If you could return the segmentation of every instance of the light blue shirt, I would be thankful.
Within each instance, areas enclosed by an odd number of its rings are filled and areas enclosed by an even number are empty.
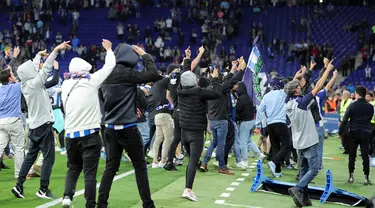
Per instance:
[[[0,86],[0,119],[13,117],[18,118],[22,117],[21,116],[21,83],[11,84],[12,83]]]
[[[257,110],[257,117],[256,119],[257,127],[261,127],[262,120],[266,117],[267,125],[269,125],[275,123],[286,123],[285,101],[285,100],[287,96],[284,92],[283,89],[281,90],[274,90],[266,94],[263,98]],[[262,126],[263,128],[266,126]]]

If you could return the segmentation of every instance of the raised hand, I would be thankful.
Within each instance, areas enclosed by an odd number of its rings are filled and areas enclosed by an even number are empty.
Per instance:
[[[310,69],[308,70],[313,70],[316,65],[316,62],[315,62],[311,60],[310,63]]]
[[[326,68],[327,68],[330,61],[328,58],[324,57],[323,61],[325,69]]]
[[[39,55],[44,58],[45,57],[49,55],[47,52],[46,48],[45,50],[41,51],[38,52]]]
[[[205,49],[202,45],[199,49],[199,53],[202,54],[205,52]]]
[[[335,59],[332,59],[328,64],[328,65],[326,69],[327,70],[331,71],[332,70],[334,69],[333,60]]]
[[[18,45],[17,47],[14,48],[13,57],[17,58],[20,53],[20,49]]]
[[[103,48],[107,49],[105,50],[108,51],[112,49],[112,45],[111,41],[110,41],[106,39],[102,39],[102,44]]]
[[[231,71],[233,71],[237,70],[239,64],[239,60],[236,60],[232,61],[232,66]]]
[[[212,76],[214,78],[218,78],[219,76],[219,71],[216,67],[213,71]]]
[[[72,47],[69,45],[70,41],[64,41],[64,42],[55,47],[54,50],[57,54],[58,52],[67,48],[68,48]]]
[[[338,72],[336,68],[335,71],[334,70],[332,78],[335,79],[337,78],[338,74]]]
[[[53,66],[55,70],[58,70],[59,68],[59,63],[56,61],[54,61]]]
[[[191,53],[190,46],[185,50],[185,55],[186,57],[184,58],[189,59],[191,58]]]
[[[242,55],[239,60],[239,70],[244,70],[245,69],[247,65]]]
[[[141,48],[135,45],[132,45],[133,50],[140,56],[142,56],[146,54],[146,52]]]

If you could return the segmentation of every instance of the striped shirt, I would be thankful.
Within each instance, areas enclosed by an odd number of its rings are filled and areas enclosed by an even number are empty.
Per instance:
[[[66,138],[72,139],[76,138],[85,137],[95,133],[101,130],[98,128],[94,129],[92,129],[80,131],[72,132],[73,133],[68,133],[66,134]]]
[[[121,125],[105,124],[106,128],[117,130],[121,130],[124,129],[134,126],[138,125],[136,123],[132,123],[132,124]]]

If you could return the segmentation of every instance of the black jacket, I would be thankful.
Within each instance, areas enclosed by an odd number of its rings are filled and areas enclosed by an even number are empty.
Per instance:
[[[136,104],[137,84],[156,81],[161,79],[162,77],[157,70],[156,65],[151,55],[147,54],[142,56],[145,64],[145,70],[140,72],[136,71],[132,67],[123,65],[122,63],[117,63],[114,69],[107,79],[103,83],[99,90],[99,99],[103,102],[104,114],[104,122],[107,124],[119,125],[136,123],[137,120],[136,115]]]
[[[166,99],[167,91],[168,89],[169,91],[170,78],[168,77],[164,77],[163,79],[158,81],[154,83],[151,90],[153,95],[153,99],[155,104],[156,112],[156,114],[161,113],[170,113],[169,102],[167,98]]]
[[[353,131],[357,130],[364,131],[370,133],[371,133],[373,129],[371,124],[371,120],[374,114],[374,108],[371,104],[367,103],[365,99],[361,98],[354,102],[349,105],[345,114],[342,120],[342,124],[340,126],[339,133],[340,135],[344,133],[345,132],[345,128],[348,124],[349,131]]]
[[[254,119],[255,111],[255,107],[251,98],[247,93],[247,89],[244,83],[241,82],[237,84],[238,88],[237,89],[237,93],[239,97],[238,96],[236,107],[236,120],[240,122],[243,121],[250,121]]]
[[[240,70],[235,76],[221,84],[218,78],[213,78],[211,81],[212,85],[220,85],[220,90],[221,96],[218,98],[214,100],[209,100],[208,103],[208,116],[209,120],[227,120],[228,118],[228,107],[228,94],[236,83],[239,81],[241,81],[244,73],[244,71]]]
[[[219,84],[216,81],[211,87],[205,88],[201,88],[197,86],[188,88],[184,88],[180,87],[178,89],[178,101],[180,110],[179,117],[179,123],[181,128],[190,130],[195,131],[203,131],[207,129],[207,115],[206,117],[207,111],[206,100],[212,100],[217,99],[221,96]]]
[[[139,88],[137,88],[136,106],[141,113],[140,117],[138,119],[137,117],[137,122],[146,122],[146,119],[145,114],[147,106],[148,106],[146,96],[144,92],[144,91]]]

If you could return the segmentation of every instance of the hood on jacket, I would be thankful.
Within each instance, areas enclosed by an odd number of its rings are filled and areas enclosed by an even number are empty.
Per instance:
[[[137,53],[135,53],[132,47],[133,46],[131,46],[127,44],[119,44],[114,51],[115,56],[116,58],[116,62],[117,64],[121,64],[126,66],[135,67],[139,59],[139,57]]]
[[[85,72],[90,73],[88,72],[92,69],[92,65],[88,63],[88,62],[81,58],[76,57],[72,59],[69,65],[69,72],[72,73]]]
[[[189,71],[184,72],[181,76],[181,83],[182,87],[192,87],[197,85],[197,80],[196,76],[193,72]]]
[[[20,77],[21,82],[25,82],[36,77],[38,74],[38,73],[35,68],[33,63],[30,59],[19,66],[17,72],[19,79]]]
[[[237,87],[236,91],[239,96],[246,94],[247,94],[247,89],[244,83],[243,82],[239,82],[237,83]]]

